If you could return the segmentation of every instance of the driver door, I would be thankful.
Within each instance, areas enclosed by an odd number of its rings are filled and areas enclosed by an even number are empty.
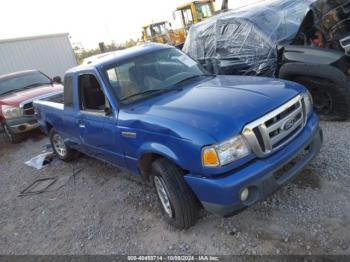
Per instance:
[[[116,111],[112,109],[109,101],[103,90],[100,82],[94,73],[87,73],[79,76],[78,83],[79,89],[80,111],[78,119],[79,132],[84,148],[89,155],[112,163],[120,166],[124,166],[124,159],[120,145],[119,135],[117,124],[117,115]]]

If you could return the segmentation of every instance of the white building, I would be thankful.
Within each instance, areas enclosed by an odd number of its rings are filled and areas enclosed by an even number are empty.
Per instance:
[[[59,76],[63,77],[66,70],[77,65],[77,62],[70,42],[68,33],[45,35],[12,39],[0,40],[0,75],[23,70],[34,69],[41,71],[50,77]]]

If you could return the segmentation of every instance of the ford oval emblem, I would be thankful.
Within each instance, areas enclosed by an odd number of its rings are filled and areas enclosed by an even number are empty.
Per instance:
[[[289,130],[294,126],[295,122],[295,118],[290,119],[286,120],[286,121],[283,125],[283,130],[287,131],[288,130]]]

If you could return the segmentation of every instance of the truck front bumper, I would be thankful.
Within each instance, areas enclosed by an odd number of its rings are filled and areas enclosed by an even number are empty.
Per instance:
[[[256,203],[265,199],[281,187],[295,178],[303,169],[320,151],[323,141],[323,134],[322,130],[319,126],[319,121],[317,116],[313,115],[304,129],[291,143],[281,150],[266,158],[262,159],[256,159],[235,171],[216,178],[206,178],[195,175],[184,176],[186,181],[202,204],[207,211],[226,217],[230,216]],[[245,188],[249,190],[248,198],[242,202],[240,195]]]
[[[13,133],[17,134],[26,132],[34,129],[38,127],[39,125],[37,121],[35,116],[26,116],[24,117],[20,117],[15,119],[7,120],[6,119],[6,123],[9,128]]]

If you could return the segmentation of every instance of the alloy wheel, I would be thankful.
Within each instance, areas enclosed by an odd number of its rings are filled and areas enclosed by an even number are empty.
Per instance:
[[[154,177],[154,182],[157,192],[157,193],[162,204],[162,206],[167,215],[171,218],[173,217],[173,213],[171,205],[169,198],[168,191],[166,188],[166,186],[163,179],[161,177],[155,176]]]
[[[55,133],[52,139],[54,148],[57,153],[60,157],[65,157],[67,152],[67,149],[65,144],[61,136]]]

